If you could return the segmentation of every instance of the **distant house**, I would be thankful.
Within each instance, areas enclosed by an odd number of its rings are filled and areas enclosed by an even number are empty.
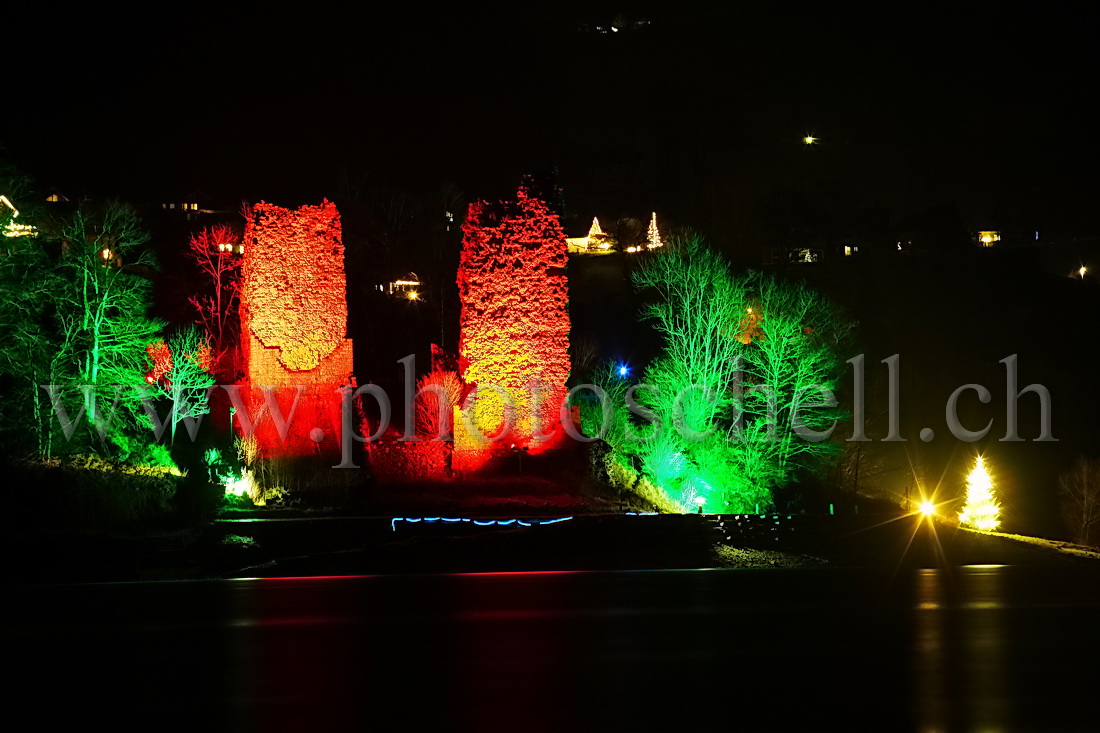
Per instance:
[[[850,240],[841,243],[821,243],[805,246],[772,246],[764,249],[762,261],[764,265],[801,264],[813,264],[858,256],[860,252],[860,245]]]
[[[162,201],[160,205],[162,210],[168,212],[178,212],[188,221],[194,221],[206,216],[231,214],[235,213],[235,209],[217,205],[211,197],[204,192],[196,190],[191,192],[184,196],[174,200]]]
[[[376,290],[391,296],[412,301],[416,301],[422,299],[421,288],[423,284],[418,276],[413,272],[408,272],[403,276],[394,280],[376,285]]]
[[[986,230],[975,232],[974,236],[975,240],[980,247],[991,247],[1001,241],[1002,237],[1000,231]]]

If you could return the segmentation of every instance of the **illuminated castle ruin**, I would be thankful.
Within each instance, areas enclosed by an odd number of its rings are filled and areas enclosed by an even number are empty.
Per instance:
[[[462,408],[455,408],[453,468],[458,472],[474,470],[495,453],[515,449],[536,452],[555,443],[562,433],[559,417],[570,369],[566,239],[556,214],[522,186],[513,201],[471,203],[463,228],[464,237],[458,280],[461,301],[459,357],[462,380],[473,392]],[[505,401],[510,401],[514,409],[506,409]],[[499,436],[493,443],[484,439]]]
[[[303,388],[285,441],[269,414],[255,428],[261,452],[302,455],[338,446],[339,403],[336,389],[352,383],[352,341],[346,338],[347,318],[346,281],[340,219],[336,206],[326,200],[318,206],[304,206],[294,211],[263,202],[251,206],[245,227],[241,299],[242,345],[250,413],[256,415],[265,401],[257,387],[274,386],[283,415],[289,415],[297,387]]]

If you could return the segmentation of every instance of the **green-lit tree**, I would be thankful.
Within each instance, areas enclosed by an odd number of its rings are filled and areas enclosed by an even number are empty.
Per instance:
[[[12,384],[13,414],[4,420],[6,429],[20,426],[38,436],[37,452],[97,450],[121,458],[132,457],[152,445],[141,400],[146,368],[146,345],[157,338],[163,323],[146,315],[151,304],[152,257],[143,247],[148,238],[135,211],[121,203],[94,206],[82,204],[71,216],[51,222],[41,220],[51,237],[22,238],[4,252],[0,276],[5,346],[1,367]]]
[[[133,388],[144,383],[146,368],[145,345],[155,340],[164,326],[164,322],[148,317],[151,300],[153,257],[143,246],[149,237],[133,208],[113,201],[101,207],[82,206],[61,225],[61,253],[57,267],[59,286],[53,298],[60,343],[56,359],[60,362],[57,374],[70,375],[75,383],[93,386],[92,396],[86,403],[88,424],[95,425],[100,411],[117,400],[117,412],[108,419],[123,431],[143,425],[140,392]]]
[[[664,349],[645,372],[631,395],[638,406],[632,415],[625,403],[627,389],[613,370],[601,381],[614,408],[606,439],[618,456],[688,509],[700,503],[711,511],[750,511],[771,505],[773,489],[792,480],[799,471],[819,469],[837,450],[836,444],[827,440],[828,427],[843,414],[829,398],[844,365],[838,348],[852,327],[834,306],[807,287],[758,273],[735,276],[724,259],[695,238],[670,244],[635,274],[635,283],[652,298],[644,313],[664,338]],[[641,419],[634,416],[647,410],[652,414]]]
[[[151,405],[144,407],[150,424],[156,424],[158,434],[165,427],[169,428],[170,439],[174,444],[178,425],[183,421],[193,442],[195,440],[201,419],[209,410],[210,387],[216,383],[212,374],[214,354],[207,339],[195,326],[189,326],[174,334],[168,341],[163,351],[154,348],[154,353],[164,353],[167,357],[168,364],[152,364],[154,370],[164,370],[154,381],[156,392],[170,401],[170,409],[165,420],[160,418],[159,414],[148,414],[155,408]]]
[[[7,205],[0,204],[0,339],[3,345],[0,349],[0,441],[10,453],[26,455],[47,452],[46,429],[49,418],[49,401],[34,386],[51,380],[55,352],[48,305],[55,287],[53,265],[37,234],[18,237],[6,237],[8,223],[15,221],[29,223],[40,220],[42,208],[34,203],[40,199],[29,179],[0,161],[0,194],[6,197],[19,212],[18,218]]]
[[[748,306],[737,339],[742,343],[746,377],[743,405],[746,416],[757,428],[749,434],[761,434],[766,440],[756,440],[755,445],[772,457],[781,475],[788,476],[798,468],[818,468],[822,458],[835,456],[840,446],[827,440],[829,428],[845,415],[835,403],[835,389],[845,366],[839,351],[853,327],[831,302],[802,283],[779,280],[755,271],[743,278],[741,287],[748,291],[753,305]]]

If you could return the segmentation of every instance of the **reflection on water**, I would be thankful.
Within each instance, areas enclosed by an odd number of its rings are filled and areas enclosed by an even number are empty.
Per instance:
[[[915,688],[914,700],[919,731],[946,731],[954,720],[970,730],[1004,730],[1011,718],[1011,700],[1008,690],[1005,649],[1010,642],[1002,616],[1004,596],[1002,578],[1007,566],[987,565],[946,569],[926,568],[917,570],[915,579],[916,607],[914,676]]]
[[[923,730],[945,730],[948,718],[947,675],[947,643],[942,614],[943,602],[942,580],[938,569],[920,569],[917,574],[916,587],[918,613],[916,619],[915,698],[919,727]]]
[[[853,569],[536,573],[315,578],[9,588],[3,637],[10,669],[20,671],[10,697],[78,717],[88,710],[108,710],[117,721],[194,723],[206,730],[359,730],[372,727],[438,730],[730,730],[999,730],[1095,729],[1096,660],[1100,659],[1100,578],[1094,569],[1075,565],[1052,568],[986,566],[885,573]],[[46,705],[63,690],[66,706]]]
[[[961,567],[958,576],[962,594],[961,613],[963,622],[964,678],[967,682],[965,697],[968,701],[973,723],[972,729],[991,730],[1003,730],[1012,718],[1007,678],[1006,649],[1010,641],[1004,619],[1002,580],[1005,566]]]

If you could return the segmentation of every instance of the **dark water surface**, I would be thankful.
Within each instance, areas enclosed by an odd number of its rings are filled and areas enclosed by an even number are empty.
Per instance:
[[[19,587],[3,590],[7,710],[32,713],[38,730],[62,723],[108,722],[116,729],[196,726],[206,730],[778,730],[1100,730],[1100,575],[1087,566],[1058,567],[973,566],[881,572],[862,570],[688,570],[381,576]]]

